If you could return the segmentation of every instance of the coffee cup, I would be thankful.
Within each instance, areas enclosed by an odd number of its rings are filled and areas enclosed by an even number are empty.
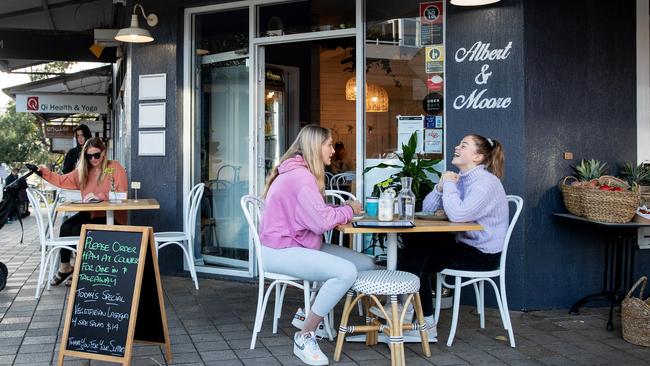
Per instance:
[[[376,197],[368,197],[367,199],[366,197],[365,209],[367,216],[372,217],[377,217],[378,213],[378,198]]]

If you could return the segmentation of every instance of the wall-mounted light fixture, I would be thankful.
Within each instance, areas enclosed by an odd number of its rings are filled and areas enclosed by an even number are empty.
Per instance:
[[[139,6],[141,10],[143,17],[147,20],[147,24],[151,27],[158,25],[158,18],[156,14],[152,13],[147,16],[141,4],[137,3],[134,7],[130,25],[128,28],[120,29],[115,38],[118,41],[130,43],[143,43],[152,42],[154,39],[149,31],[140,27],[136,10]]]
[[[457,6],[479,6],[484,5],[491,4],[501,1],[499,0],[451,0],[450,3]]]

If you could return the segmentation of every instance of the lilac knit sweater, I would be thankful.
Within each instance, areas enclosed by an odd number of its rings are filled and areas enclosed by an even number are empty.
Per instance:
[[[444,181],[442,193],[435,189],[425,197],[423,204],[423,212],[432,212],[442,207],[452,222],[466,222],[475,221],[484,227],[484,231],[474,231],[460,232],[456,234],[456,240],[474,247],[485,253],[500,253],[502,249],[509,222],[509,208],[505,192],[500,180],[495,176],[486,170],[484,165],[480,165],[467,172],[460,173],[458,182]]]

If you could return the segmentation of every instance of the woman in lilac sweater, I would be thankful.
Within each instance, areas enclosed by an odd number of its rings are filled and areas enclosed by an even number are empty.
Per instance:
[[[325,165],[329,165],[334,152],[331,134],[328,129],[313,125],[304,127],[282,158],[279,166],[275,167],[268,180],[264,194],[265,206],[260,226],[260,237],[266,270],[322,283],[309,314],[301,324],[302,330],[294,335],[294,354],[309,365],[328,365],[328,359],[319,349],[315,336],[316,327],[345,294],[357,278],[357,271],[374,269],[374,263],[371,257],[337,245],[322,243],[323,233],[351,220],[354,214],[362,211],[358,201],[348,201],[341,207],[329,206],[324,199],[324,177]]]
[[[423,211],[430,212],[443,209],[451,222],[476,222],[485,227],[483,231],[460,232],[456,234],[443,233],[437,234],[412,234],[403,236],[404,247],[398,261],[398,269],[414,273],[420,277],[420,296],[430,339],[434,341],[437,334],[433,318],[433,308],[431,275],[446,268],[483,271],[497,268],[509,221],[509,208],[505,192],[500,180],[503,174],[504,156],[502,145],[498,141],[478,135],[467,135],[455,148],[452,164],[459,169],[459,173],[447,171],[443,173],[440,180],[433,191],[426,196],[423,203]]]

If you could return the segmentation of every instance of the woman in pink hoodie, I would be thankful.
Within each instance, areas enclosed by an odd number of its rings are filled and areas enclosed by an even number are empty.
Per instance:
[[[324,180],[325,165],[329,165],[334,152],[330,130],[313,124],[304,127],[282,158],[279,166],[275,167],[269,178],[264,192],[265,207],[260,226],[260,236],[266,269],[308,280],[323,283],[305,320],[301,331],[294,335],[294,354],[309,365],[326,365],[329,361],[319,348],[315,336],[316,327],[345,294],[357,278],[357,271],[374,269],[374,263],[371,257],[337,245],[322,243],[323,233],[351,220],[354,214],[361,214],[361,204],[356,201],[348,201],[341,207],[335,207],[327,204],[324,199]]]

